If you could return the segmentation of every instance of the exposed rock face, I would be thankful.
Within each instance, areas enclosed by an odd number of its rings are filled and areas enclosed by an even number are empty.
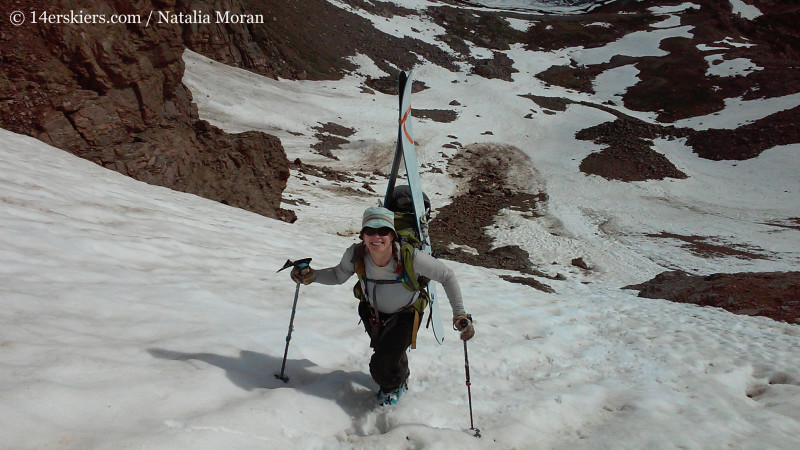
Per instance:
[[[245,23],[231,23],[189,24],[184,27],[183,38],[187,48],[229,65],[248,69],[273,78],[280,76],[284,78],[301,79],[306,77],[306,71],[302,68],[303,60],[274,44],[272,39],[265,40],[261,29],[274,27],[271,15],[265,18],[262,13],[261,19],[269,20],[269,24],[254,25]],[[215,11],[226,11],[232,14],[253,14],[252,10],[244,6],[241,0],[176,0],[176,9],[186,13],[198,11],[212,15]]]
[[[737,314],[766,316],[776,320],[795,324],[800,323],[800,272],[735,273],[727,274],[718,273],[705,276],[692,275],[681,271],[671,271],[659,274],[653,279],[637,285],[632,285],[624,288],[639,290],[639,297],[652,298],[661,298],[676,302],[723,308]]]
[[[348,58],[359,53],[368,55],[380,69],[391,75],[391,93],[396,94],[396,75],[398,68],[407,70],[421,62],[421,57],[451,70],[457,70],[452,57],[437,46],[407,36],[400,38],[377,30],[370,20],[326,0],[280,1],[246,0],[177,0],[177,7],[185,11],[198,10],[228,10],[263,16],[265,24],[213,24],[185,28],[184,37],[187,48],[219,61],[274,78],[321,80],[326,79],[339,79],[358,68]],[[389,2],[356,0],[345,0],[351,7],[361,9],[386,17],[404,16],[415,12]]]
[[[262,16],[266,23],[262,25],[234,24],[215,24],[185,27],[184,38],[187,48],[223,63],[242,68],[273,78],[300,79],[339,79],[346,70],[353,70],[357,67],[343,58],[355,54],[355,47],[349,44],[353,42],[357,31],[370,28],[368,21],[322,0],[266,2],[259,0],[177,0],[178,7],[184,11],[199,10],[229,10],[235,13],[245,12]],[[407,65],[412,65],[414,60],[410,58]]]
[[[180,24],[67,24],[33,24],[29,22],[16,28],[4,21],[0,30],[0,126],[15,132],[31,135],[47,143],[142,181],[196,194],[271,217],[291,220],[294,214],[279,209],[280,197],[289,174],[285,153],[277,138],[255,132],[230,135],[200,120],[190,93],[181,82],[184,71],[182,29]],[[135,1],[44,1],[11,4],[11,10],[63,13],[73,11],[110,17],[114,14],[137,14],[146,19],[151,10],[174,11],[175,4],[170,0]]]

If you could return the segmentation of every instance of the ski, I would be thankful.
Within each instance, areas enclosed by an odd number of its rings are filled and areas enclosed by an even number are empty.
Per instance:
[[[392,204],[395,187],[401,163],[403,161],[413,202],[417,233],[421,241],[421,250],[429,254],[432,250],[430,240],[418,163],[413,136],[410,100],[412,87],[412,71],[406,72],[401,71],[399,78],[399,116],[397,144],[391,170],[384,204],[388,205]],[[442,344],[444,336],[444,332],[438,307],[436,288],[435,282],[430,281],[428,285],[430,300],[429,308],[430,320],[437,343]]]

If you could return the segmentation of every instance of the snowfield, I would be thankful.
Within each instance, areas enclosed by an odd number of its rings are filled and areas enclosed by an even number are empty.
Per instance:
[[[353,238],[318,233],[189,195],[140,183],[26,137],[0,130],[0,227],[0,278],[0,349],[0,414],[4,419],[0,448],[70,447],[243,448],[493,448],[630,448],[683,446],[689,448],[795,448],[800,434],[800,327],[763,318],[737,316],[724,311],[641,298],[603,282],[551,282],[559,294],[547,294],[499,279],[495,271],[450,262],[461,282],[467,308],[476,318],[477,335],[469,344],[475,425],[482,430],[482,439],[469,436],[462,345],[453,331],[441,346],[423,329],[418,349],[411,352],[410,390],[399,406],[375,408],[375,386],[367,373],[369,351],[348,285],[332,288],[314,285],[302,288],[287,367],[288,385],[272,377],[280,368],[294,288],[286,273],[275,274],[287,257],[312,256],[317,267],[333,265]]]
[[[657,140],[655,148],[689,175],[689,179],[623,183],[579,173],[578,163],[600,147],[574,138],[576,131],[614,118],[599,109],[575,104],[551,116],[521,94],[560,97],[597,103],[619,96],[636,81],[636,70],[625,65],[599,77],[595,96],[546,85],[532,75],[567,58],[607,60],[616,52],[651,54],[661,39],[691,31],[663,25],[600,49],[537,53],[514,47],[506,52],[515,62],[514,81],[489,80],[423,63],[414,72],[430,88],[411,97],[414,109],[456,109],[459,117],[450,124],[421,119],[413,124],[421,163],[444,172],[423,171],[422,181],[435,206],[445,204],[461,188],[447,173],[445,143],[497,143],[521,149],[531,168],[530,183],[550,196],[539,217],[531,219],[507,209],[490,231],[497,245],[521,245],[544,270],[566,274],[566,281],[545,280],[557,293],[548,294],[498,278],[512,273],[446,261],[459,278],[467,311],[475,317],[476,336],[469,343],[474,418],[483,438],[471,437],[462,344],[453,330],[439,347],[428,330],[421,330],[417,349],[410,352],[410,390],[395,407],[375,407],[376,386],[368,374],[369,349],[349,283],[338,287],[302,286],[287,363],[288,385],[278,380],[295,287],[286,272],[275,273],[289,259],[312,257],[314,267],[333,266],[356,237],[363,208],[377,204],[386,179],[333,182],[293,171],[284,199],[304,202],[282,206],[297,211],[300,220],[291,225],[190,195],[140,183],[28,137],[0,129],[0,448],[598,448],[797,448],[800,443],[800,326],[642,297],[620,287],[675,267],[695,273],[794,270],[800,265],[800,232],[765,224],[795,216],[800,209],[798,145],[776,147],[751,160],[737,162],[700,160],[682,141]],[[388,169],[396,135],[397,97],[360,92],[365,75],[380,76],[378,67],[363,54],[353,60],[363,68],[339,81],[276,81],[216,63],[187,50],[185,79],[205,119],[230,132],[260,129],[280,136],[289,158],[352,172]],[[799,104],[796,95],[769,101],[734,102],[713,117],[686,119],[681,126],[731,128]],[[670,240],[646,237],[659,232],[707,236],[769,255],[761,260],[699,258]],[[312,152],[314,127],[331,121],[357,130],[333,161]],[[435,29],[408,16],[392,26],[422,34]],[[715,69],[732,73],[754,69],[743,60]],[[587,273],[569,265],[579,255],[596,269]],[[345,195],[345,187],[363,191],[366,182],[379,194]],[[754,16],[752,8],[737,0],[737,12]],[[447,325],[451,312],[444,301],[441,311]]]

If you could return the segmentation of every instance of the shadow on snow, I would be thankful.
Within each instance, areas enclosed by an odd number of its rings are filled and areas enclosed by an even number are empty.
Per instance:
[[[224,369],[229,380],[244,390],[290,388],[295,389],[301,392],[335,402],[358,423],[362,421],[375,404],[375,393],[378,387],[368,374],[360,371],[345,372],[341,370],[324,373],[312,369],[320,367],[306,359],[300,360],[287,359],[285,373],[290,378],[287,384],[273,376],[280,372],[282,358],[274,357],[266,354],[242,350],[237,357],[227,356],[210,353],[187,353],[151,347],[148,351],[155,358],[177,361],[200,361]]]

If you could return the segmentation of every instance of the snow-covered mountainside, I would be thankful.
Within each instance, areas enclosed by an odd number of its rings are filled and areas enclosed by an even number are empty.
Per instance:
[[[527,184],[517,183],[517,191],[547,194],[532,211],[504,210],[488,231],[493,246],[518,245],[528,252],[534,264],[551,272],[571,272],[578,277],[594,277],[570,265],[579,256],[607,281],[621,286],[641,281],[666,269],[676,268],[695,273],[790,270],[797,265],[800,240],[796,227],[800,198],[796,174],[800,168],[796,144],[770,146],[758,158],[711,160],[699,156],[687,143],[692,133],[716,129],[737,129],[784,111],[798,110],[799,94],[748,100],[733,97],[724,101],[730,106],[707,115],[672,122],[685,131],[682,137],[655,132],[645,137],[635,129],[664,127],[656,112],[637,111],[626,107],[626,91],[642,84],[637,75],[641,61],[607,68],[594,76],[590,92],[561,87],[540,79],[542,73],[565,64],[593,64],[625,58],[653,58],[665,54],[664,43],[701,33],[697,27],[681,25],[698,7],[688,3],[677,6],[649,8],[654,24],[601,47],[570,47],[555,51],[533,50],[514,44],[507,51],[489,50],[475,44],[468,49],[471,54],[507,54],[515,71],[509,80],[481,77],[467,64],[460,73],[424,60],[414,68],[415,78],[427,88],[411,99],[419,120],[414,132],[423,166],[423,182],[435,205],[443,206],[471,188],[455,164],[470,145],[482,146],[484,154],[496,152],[492,145],[516,148],[515,166]],[[300,226],[350,236],[358,225],[339,221],[340,211],[352,216],[384,186],[395,138],[396,96],[371,89],[372,80],[390,77],[363,54],[352,61],[359,67],[338,81],[308,81],[270,80],[211,61],[187,51],[185,82],[195,94],[202,117],[228,131],[261,130],[280,136],[290,161],[298,159],[304,164],[294,166],[283,206],[297,211]],[[632,151],[606,160],[606,167],[644,171],[655,165],[670,164],[683,175],[628,183],[584,174],[584,162],[607,152],[608,138],[615,149],[628,149],[626,142],[648,140],[648,151],[661,160]],[[393,19],[371,15],[367,11],[342,4],[343,8],[369,18],[379,29],[413,36],[421,42],[440,45],[439,29],[422,13],[430,3],[421,2],[419,17],[412,14]],[[630,118],[618,130],[611,127],[597,143],[580,135],[598,125],[618,122],[621,116]],[[703,50],[721,60],[741,45],[718,35],[720,48]],[[734,79],[754,70],[740,57],[730,62],[726,76]],[[516,28],[535,27],[542,18],[512,20]],[[318,189],[317,175],[336,180],[332,188]],[[310,169],[306,164],[340,171],[332,175]],[[334,218],[323,211],[336,205]],[[452,242],[457,245],[475,246],[475,242]]]
[[[547,294],[497,278],[505,272],[448,262],[459,277],[468,310],[475,316],[477,335],[469,344],[475,424],[484,436],[479,440],[464,431],[469,427],[462,348],[455,331],[438,347],[429,332],[422,330],[418,349],[411,352],[410,390],[397,407],[375,408],[373,383],[366,370],[369,350],[348,285],[333,288],[313,285],[302,288],[286,372],[291,378],[288,385],[272,377],[280,368],[294,288],[285,273],[275,274],[286,258],[312,256],[317,267],[333,265],[354,237],[341,237],[308,223],[291,225],[200,198],[137,182],[24,136],[0,130],[0,227],[0,324],[0,413],[4,419],[0,448],[87,447],[298,448],[644,448],[688,447],[795,448],[800,430],[800,328],[768,319],[734,315],[725,311],[635,297],[599,276],[550,281],[558,293]],[[316,218],[330,217],[353,229],[359,225],[355,212],[369,200],[361,198],[349,204],[343,200],[315,208]],[[338,187],[333,183],[315,179],[321,197]],[[569,240],[553,240],[550,245],[567,253],[572,248]],[[616,255],[611,251],[596,264],[610,264]]]
[[[382,14],[396,3],[331,0],[328,5],[367,20],[380,30],[440,48],[453,65],[417,57],[414,82],[426,88],[413,94],[414,130],[425,189],[449,234],[480,225],[490,209],[484,238],[451,237],[445,261],[457,274],[467,310],[475,317],[476,336],[469,344],[473,407],[481,439],[470,436],[462,344],[454,331],[438,347],[429,332],[421,329],[418,349],[410,352],[410,390],[398,405],[378,409],[367,367],[370,351],[349,286],[302,286],[287,365],[288,385],[272,377],[280,368],[295,287],[285,272],[274,272],[289,258],[313,257],[312,267],[331,267],[356,238],[362,210],[380,200],[396,139],[397,103],[387,62],[363,52],[349,59],[353,68],[336,81],[271,79],[186,51],[184,80],[198,106],[200,117],[230,133],[264,131],[278,136],[293,164],[281,207],[295,211],[299,219],[291,225],[195,196],[141,183],[23,135],[0,129],[0,414],[0,448],[671,448],[796,448],[800,441],[800,326],[640,296],[622,287],[674,268],[694,273],[794,270],[799,264],[800,144],[781,141],[792,133],[752,140],[759,152],[730,159],[702,157],[696,150],[721,130],[750,134],[747,127],[778,126],[800,105],[798,93],[737,92],[740,83],[768,70],[737,53],[748,44],[738,37],[714,36],[717,48],[696,44],[719,86],[722,108],[697,115],[681,100],[658,111],[630,98],[630,92],[657,84],[650,76],[682,39],[707,37],[708,29],[692,23],[699,6],[690,2],[651,7],[630,1],[653,16],[625,32],[604,22],[595,24],[599,44],[551,48],[512,43],[506,49],[482,47],[479,36],[446,45],[439,37],[447,29],[430,18],[429,1],[402,2],[403,15]],[[465,264],[480,246],[527,251],[530,266],[522,270]],[[531,34],[571,29],[571,22],[518,13],[505,19],[508,28]],[[633,182],[607,175],[627,159],[611,155],[615,146],[643,156],[631,166],[648,176]],[[747,20],[758,20],[754,5],[736,0],[731,12]],[[550,285],[551,294],[508,280],[522,277]],[[599,176],[583,164],[603,153]],[[669,164],[686,177],[656,175]],[[590,85],[568,85],[590,72]],[[572,263],[580,257],[588,270]]]

